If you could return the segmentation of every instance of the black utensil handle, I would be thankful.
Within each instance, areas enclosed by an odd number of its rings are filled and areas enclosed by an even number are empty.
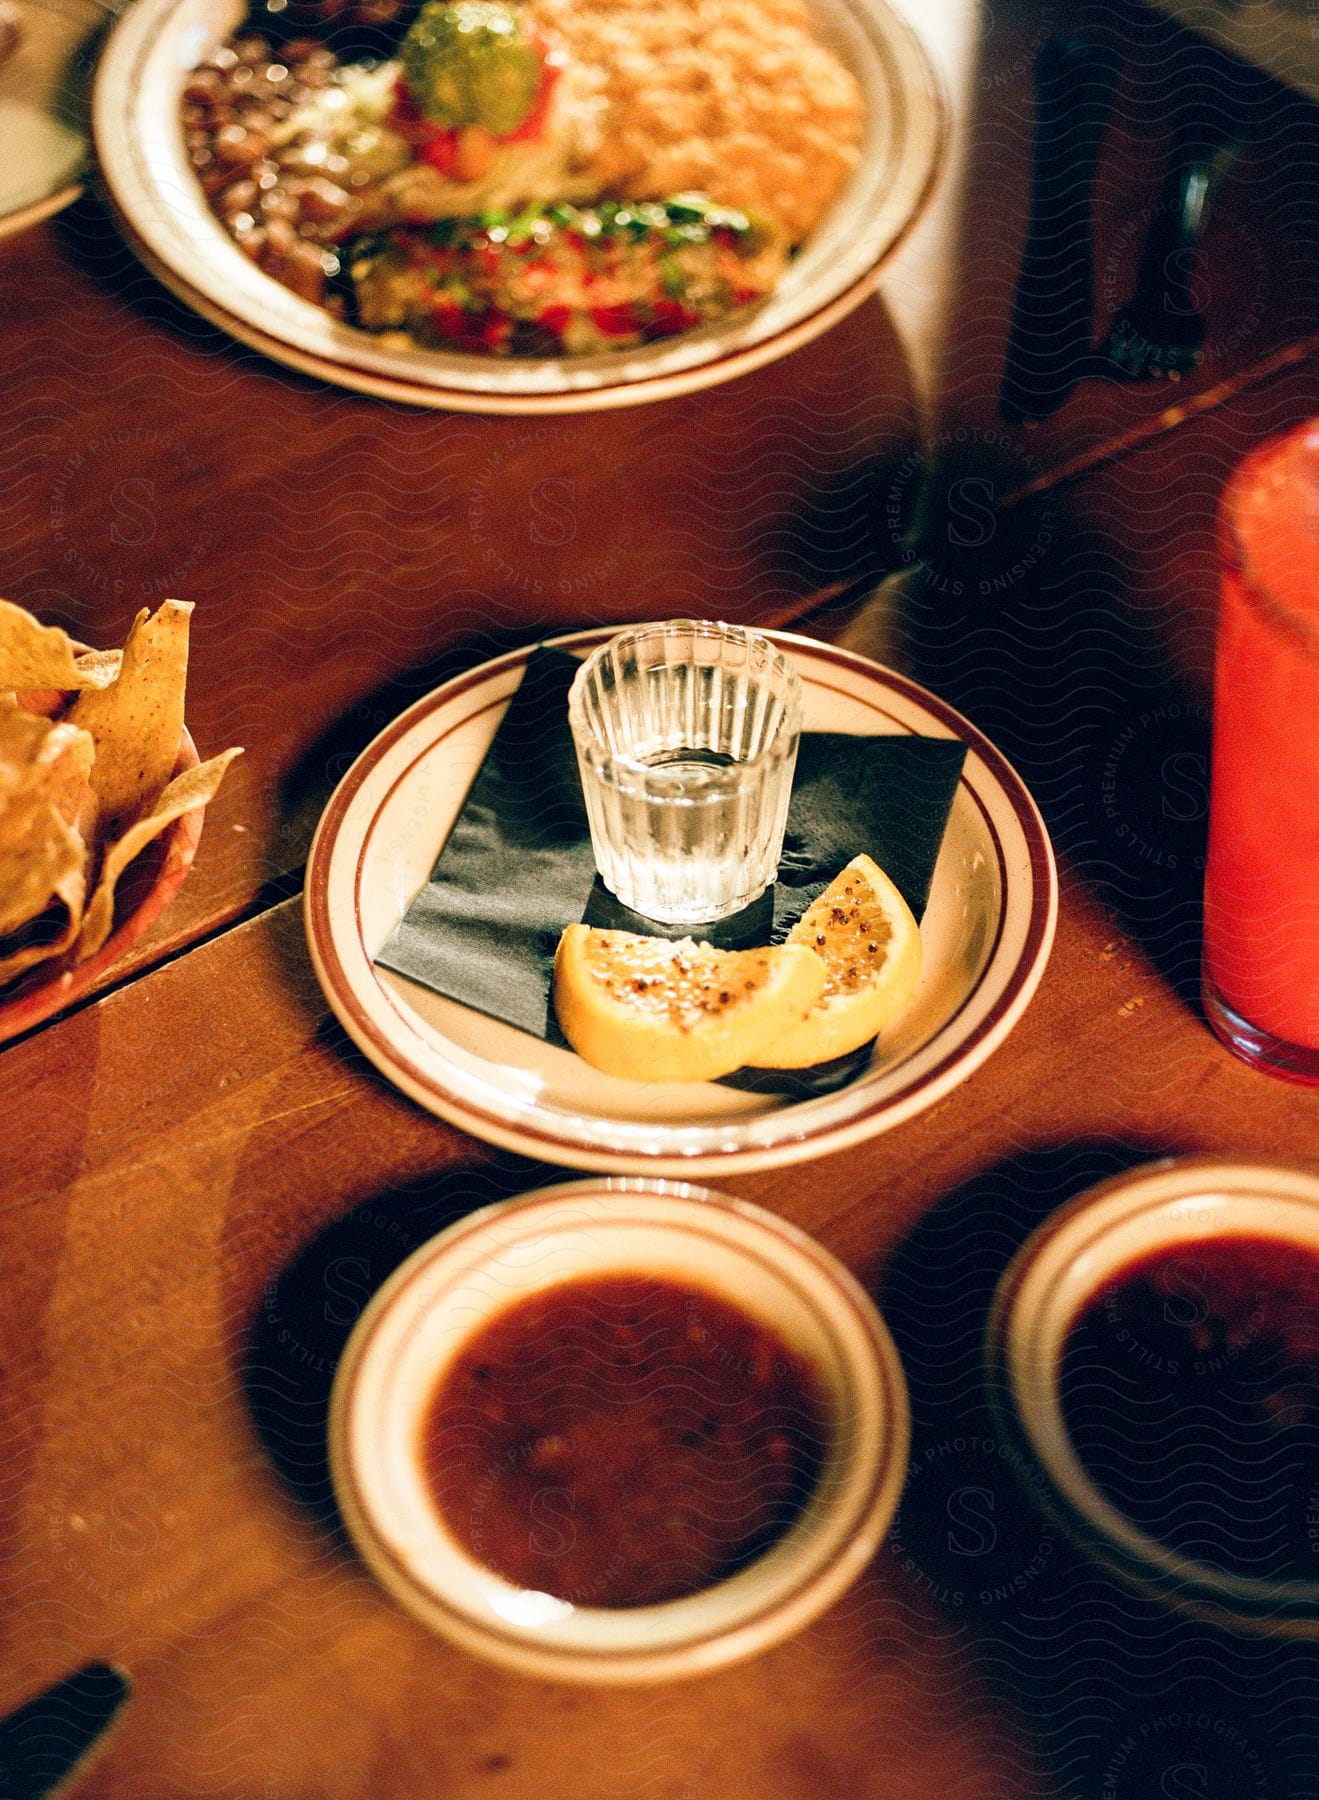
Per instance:
[[[127,1677],[109,1665],[97,1663],[83,1667],[0,1720],[0,1796],[5,1800],[38,1800],[65,1782],[108,1728],[130,1691]]]
[[[1035,67],[1036,107],[1030,217],[1020,272],[1000,399],[1000,414],[1011,423],[1042,418],[1054,411],[1089,368],[1092,355],[1091,195],[1099,157],[1121,66],[1112,48],[1083,37],[1048,40],[1038,52]]]
[[[1216,197],[1239,156],[1243,145],[1227,135],[1229,128],[1225,124],[1223,138],[1216,142],[1189,141],[1177,147],[1141,256],[1136,288],[1139,310],[1156,315],[1161,310],[1186,315],[1194,310],[1191,292],[1196,255]]]

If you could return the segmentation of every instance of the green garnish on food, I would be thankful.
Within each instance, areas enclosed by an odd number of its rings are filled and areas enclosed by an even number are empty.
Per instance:
[[[787,247],[742,213],[687,193],[670,201],[606,201],[581,206],[558,202],[403,227],[354,242],[347,263],[357,322],[370,330],[405,329],[422,342],[498,355],[607,352],[712,323],[765,296],[787,260]]]
[[[517,12],[495,0],[427,0],[405,37],[399,51],[404,80],[414,103],[425,118],[446,129],[478,124],[498,137],[511,133],[531,115],[542,79],[541,57]]]

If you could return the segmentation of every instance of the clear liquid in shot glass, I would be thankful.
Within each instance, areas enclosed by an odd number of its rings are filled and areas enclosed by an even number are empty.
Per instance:
[[[574,683],[570,712],[597,867],[606,886],[629,908],[662,924],[699,924],[727,917],[754,901],[774,879],[781,851],[800,725],[800,681],[788,660],[766,638],[743,629],[686,620],[626,631],[592,656]]]

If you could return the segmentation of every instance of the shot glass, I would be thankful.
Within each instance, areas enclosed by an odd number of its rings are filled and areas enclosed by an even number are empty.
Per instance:
[[[1237,469],[1225,490],[1219,519],[1223,568],[1216,660],[1209,844],[1205,888],[1202,999],[1210,1026],[1230,1049],[1256,1066],[1301,1082],[1319,1083],[1319,419],[1262,446]]]
[[[729,916],[758,898],[776,876],[801,728],[801,681],[792,663],[772,642],[752,629],[705,621],[675,620],[630,628],[595,650],[578,671],[569,694],[569,715],[597,866],[605,886],[630,909],[661,924],[705,924]]]

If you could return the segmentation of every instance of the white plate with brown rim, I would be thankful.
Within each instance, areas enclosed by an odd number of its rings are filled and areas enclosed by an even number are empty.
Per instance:
[[[1055,931],[1058,880],[1048,835],[1028,790],[1000,752],[962,716],[918,684],[861,657],[794,634],[769,632],[796,660],[803,680],[806,730],[919,735],[963,741],[969,747],[923,915],[924,971],[916,997],[855,1081],[828,1096],[792,1100],[717,1084],[648,1084],[602,1075],[573,1054],[432,992],[373,961],[428,877],[532,652],[530,646],[481,665],[417,701],[371,744],[345,776],[320,821],[308,865],[303,907],[312,958],[328,1002],[350,1036],[380,1071],[421,1105],[477,1137],[549,1163],[597,1171],[690,1174],[766,1169],[808,1159],[855,1144],[912,1118],[964,1081],[998,1048],[1023,1014],[1044,971]],[[582,656],[614,632],[611,626],[556,637],[554,646]]]
[[[4,0],[0,5],[0,240],[26,230],[71,204],[83,192],[83,175],[88,156],[88,120],[90,73],[115,8],[106,0]]]
[[[856,74],[867,105],[857,172],[765,304],[724,323],[634,349],[597,356],[501,359],[397,345],[347,324],[275,282],[243,254],[211,211],[187,159],[179,101],[189,71],[238,29],[247,11],[242,0],[136,0],[118,25],[99,67],[94,97],[93,133],[102,181],[131,245],[158,278],[196,311],[231,336],[292,367],[350,389],[419,405],[474,412],[530,414],[595,410],[661,399],[727,381],[809,342],[849,313],[873,291],[882,265],[919,215],[934,185],[947,139],[947,110],[939,84],[916,34],[881,0],[812,0],[821,34]]]

